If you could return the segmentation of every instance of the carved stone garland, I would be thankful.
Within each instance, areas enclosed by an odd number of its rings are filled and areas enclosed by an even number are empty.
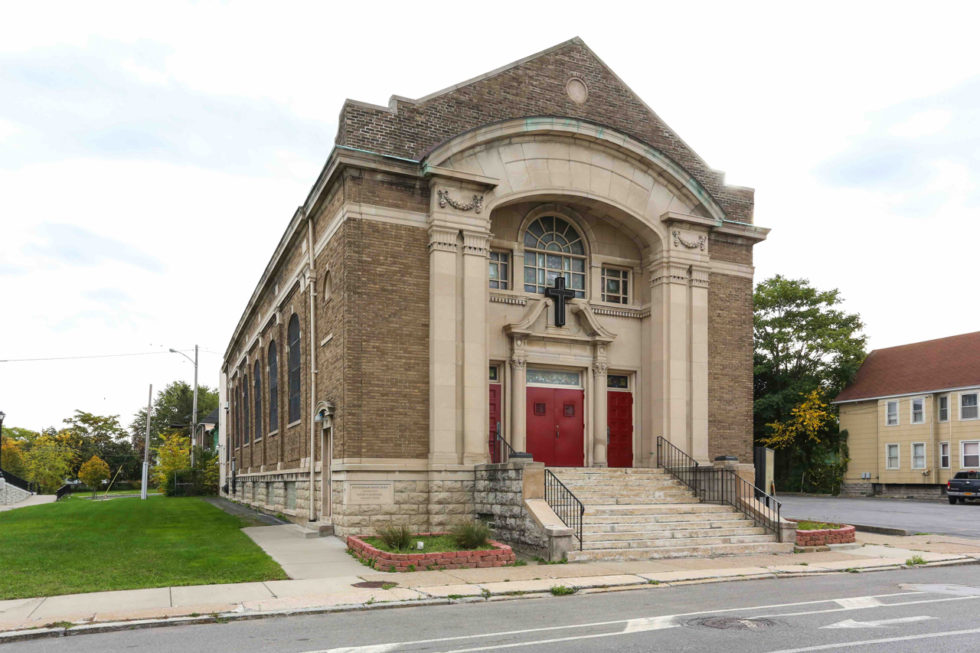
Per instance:
[[[697,237],[697,240],[693,242],[685,239],[678,230],[672,231],[674,246],[681,245],[688,249],[699,249],[704,252],[706,243],[706,237],[702,235]]]
[[[448,190],[438,189],[439,205],[441,208],[445,208],[447,204],[458,210],[466,212],[472,210],[477,214],[481,214],[483,202],[483,196],[474,193],[472,202],[466,204],[450,198]]]

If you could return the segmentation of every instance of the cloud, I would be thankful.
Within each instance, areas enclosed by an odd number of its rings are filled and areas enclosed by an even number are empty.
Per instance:
[[[150,272],[159,273],[164,271],[165,267],[161,261],[121,241],[94,233],[76,225],[53,223],[43,223],[37,228],[44,241],[26,246],[26,253],[70,265],[93,266],[109,262],[125,263]]]
[[[818,178],[831,186],[877,192],[884,191],[895,209],[910,216],[926,217],[942,205],[953,201],[967,207],[980,204],[980,188],[974,180],[980,179],[980,77],[976,77],[939,94],[907,101],[870,114],[867,118],[868,130],[852,139],[847,149],[818,165],[816,171]]]
[[[64,46],[41,51],[0,54],[0,96],[18,100],[0,104],[0,134],[6,146],[0,150],[0,167],[21,167],[27,162],[59,161],[67,156],[155,160],[252,174],[273,171],[280,165],[279,153],[285,151],[320,163],[331,146],[334,130],[328,123],[301,119],[273,100],[204,94],[174,80],[165,67],[170,48],[145,40],[132,45],[96,39],[84,48]]]

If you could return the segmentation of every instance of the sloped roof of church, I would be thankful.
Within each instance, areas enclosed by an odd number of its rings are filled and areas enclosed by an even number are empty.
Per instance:
[[[335,144],[418,161],[437,146],[470,129],[515,118],[538,116],[568,117],[605,125],[625,133],[669,156],[695,178],[723,209],[729,220],[752,223],[753,191],[748,188],[725,186],[722,173],[713,170],[656,115],[579,37],[570,40],[486,74],[416,100],[393,96],[388,107],[347,100],[341,112]],[[565,88],[573,77],[585,82],[589,95],[583,104],[575,102]]]
[[[834,403],[880,398],[892,396],[941,391],[980,386],[980,331],[944,338],[875,350],[869,354],[860,368],[853,382],[835,398]]]

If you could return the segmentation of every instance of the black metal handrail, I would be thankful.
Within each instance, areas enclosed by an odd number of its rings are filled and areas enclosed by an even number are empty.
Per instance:
[[[27,492],[33,492],[31,483],[13,474],[6,470],[0,469],[0,475],[2,475],[6,482]]]
[[[545,499],[547,503],[563,523],[573,530],[579,541],[579,549],[583,549],[583,525],[585,508],[581,501],[546,467],[545,472]]]
[[[500,422],[497,422],[493,440],[490,443],[490,458],[492,463],[506,463],[515,452],[513,448],[503,437],[501,433],[501,427]]]
[[[71,494],[72,490],[72,485],[63,484],[56,492],[56,501],[60,500],[65,496]]]
[[[661,436],[657,438],[657,467],[662,468],[693,491],[699,500],[708,503],[718,503],[732,506],[751,519],[756,526],[760,526],[780,536],[781,504],[777,500],[738,475],[734,470],[701,465],[695,460]]]

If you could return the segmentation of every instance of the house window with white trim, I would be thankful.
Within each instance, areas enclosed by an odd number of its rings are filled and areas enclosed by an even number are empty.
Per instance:
[[[940,468],[945,469],[950,469],[950,442],[940,442]]]
[[[949,399],[948,395],[939,396],[938,419],[939,422],[944,422],[948,421],[949,417]]]
[[[911,410],[911,424],[919,424],[924,423],[924,398],[914,398],[910,400]]]
[[[960,395],[960,420],[978,419],[978,393],[974,392],[975,393],[964,393]]]
[[[912,443],[911,448],[911,465],[912,469],[925,469],[926,465],[926,454],[925,443]]]
[[[886,444],[886,469],[893,470],[899,469],[900,461],[899,444]]]
[[[896,399],[895,401],[888,401],[886,405],[886,425],[890,426],[899,425],[899,403]]]
[[[980,468],[980,442],[976,441],[965,441],[961,443],[961,459],[963,468]]]
[[[506,290],[510,288],[510,253],[505,251],[491,250],[489,261],[489,287],[492,289],[499,289]]]
[[[602,268],[602,301],[620,304],[627,304],[629,301],[629,292],[630,274],[628,270],[604,266]]]

